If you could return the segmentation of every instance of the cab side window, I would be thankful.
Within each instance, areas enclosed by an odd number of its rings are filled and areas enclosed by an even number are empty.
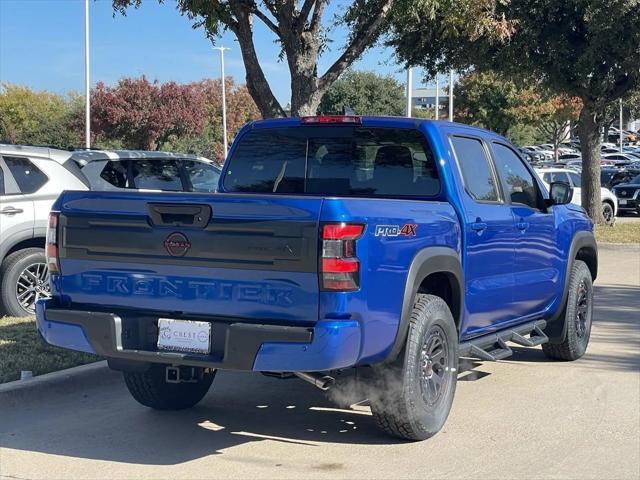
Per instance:
[[[493,143],[493,148],[496,168],[501,179],[506,196],[515,204],[523,204],[535,209],[541,209],[541,198],[539,194],[537,183],[533,175],[526,167],[523,162],[515,153],[512,149],[505,145],[497,143]]]

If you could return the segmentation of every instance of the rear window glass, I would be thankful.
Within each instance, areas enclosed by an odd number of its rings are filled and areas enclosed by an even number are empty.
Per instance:
[[[46,183],[48,179],[45,174],[34,165],[28,158],[20,157],[14,157],[4,156],[3,158],[13,177],[19,188],[21,193],[28,194],[36,192]]]
[[[306,127],[257,130],[251,131],[242,137],[230,161],[223,185],[227,191],[269,193],[302,193],[326,195],[344,195],[433,196],[440,192],[440,184],[435,163],[422,135],[417,130],[355,127]]]

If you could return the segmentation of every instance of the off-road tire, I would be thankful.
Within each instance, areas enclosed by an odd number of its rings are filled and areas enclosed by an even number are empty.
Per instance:
[[[591,274],[586,264],[582,261],[576,260],[573,265],[569,283],[567,301],[563,312],[560,318],[564,323],[563,328],[565,332],[564,337],[560,343],[546,343],[541,346],[546,357],[557,360],[571,361],[579,359],[585,354],[590,336],[593,311],[593,284]],[[578,317],[581,301],[581,293],[584,286],[586,297],[586,309],[582,309],[586,316],[583,320]]]
[[[5,258],[0,267],[0,312],[4,312],[7,316],[22,317],[32,315],[35,313],[25,310],[18,301],[16,297],[16,285],[21,274],[29,265],[37,263],[46,264],[46,260],[44,250],[40,248],[26,248],[12,253]]]
[[[193,407],[207,394],[215,376],[215,371],[203,371],[199,381],[186,383],[166,383],[166,365],[160,364],[154,364],[146,372],[123,372],[125,383],[133,398],[141,404],[156,410],[180,410]]]
[[[453,317],[447,304],[440,298],[432,295],[418,294],[413,307],[406,344],[399,356],[392,364],[374,367],[375,376],[373,388],[369,388],[372,413],[377,426],[390,435],[409,440],[424,440],[436,434],[443,426],[450,412],[456,388],[458,356],[458,334]],[[442,358],[438,361],[437,351],[431,358],[437,360],[432,362],[431,375],[429,378],[423,351],[428,351],[428,341],[434,338],[446,347],[446,361]],[[440,371],[443,380],[440,388],[434,388],[436,398],[431,405],[428,400],[427,385],[436,371]]]

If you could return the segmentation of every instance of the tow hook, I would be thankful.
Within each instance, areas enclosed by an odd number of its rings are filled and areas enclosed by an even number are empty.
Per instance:
[[[335,382],[335,378],[327,375],[323,375],[316,373],[294,372],[294,375],[301,379],[306,381],[311,384],[324,391],[328,390],[332,387]]]

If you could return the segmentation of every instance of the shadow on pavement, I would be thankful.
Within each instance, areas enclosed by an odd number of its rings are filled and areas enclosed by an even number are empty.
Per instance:
[[[590,345],[585,356],[576,362],[581,366],[591,367],[606,370],[627,370],[636,371],[640,370],[640,287],[625,285],[620,286],[604,285],[595,285],[595,300],[594,323],[591,334]],[[528,348],[513,346],[514,355],[508,361],[543,362],[556,362],[545,358],[541,348]]]
[[[215,380],[211,391],[201,404],[190,410],[178,412],[156,412],[140,406],[129,396],[119,375],[104,371],[99,377],[65,390],[53,388],[44,394],[40,389],[31,397],[20,397],[19,401],[0,397],[0,429],[0,447],[72,457],[147,465],[174,465],[211,455],[227,453],[231,447],[266,440],[313,449],[325,443],[376,445],[402,443],[381,433],[376,427],[368,408],[360,405],[351,410],[338,408],[319,391],[297,379],[279,380],[249,373],[221,372]],[[604,369],[637,370],[640,365],[637,344],[623,351],[619,347],[638,342],[640,288],[629,286],[596,286],[597,301],[593,339],[597,344],[578,364]],[[461,366],[460,379],[466,381],[478,380],[490,374],[475,370],[483,363],[470,361]],[[541,350],[514,347],[516,361],[546,362]],[[259,458],[243,457],[240,461],[251,463],[267,461]]]
[[[337,408],[322,392],[297,379],[279,380],[248,373],[222,372],[217,377],[208,396],[194,409],[176,412],[157,412],[138,405],[129,395],[120,379],[106,388],[93,385],[76,400],[70,400],[68,395],[60,394],[48,401],[34,399],[0,412],[0,447],[74,457],[140,464],[165,465],[177,464],[213,454],[221,454],[225,450],[238,445],[267,439],[286,444],[294,444],[313,448],[324,442],[368,444],[375,445],[401,443],[385,435],[376,428],[368,407],[356,406],[351,410]]]

